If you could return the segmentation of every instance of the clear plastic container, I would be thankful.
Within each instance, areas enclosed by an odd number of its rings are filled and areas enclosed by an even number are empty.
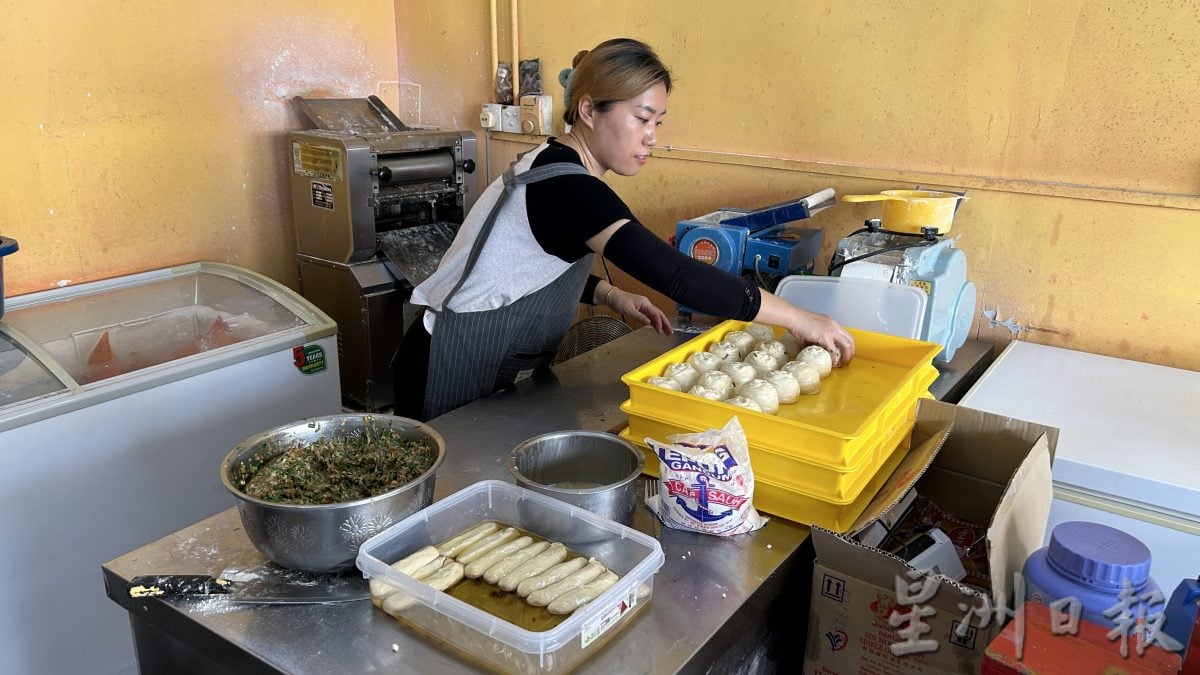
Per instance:
[[[435,503],[364,542],[355,561],[366,577],[377,578],[407,594],[415,601],[397,617],[401,623],[468,660],[506,672],[531,673],[560,673],[570,670],[599,650],[603,644],[628,624],[653,596],[653,576],[665,561],[661,546],[655,538],[560,501],[502,481],[480,481]],[[596,558],[621,577],[616,584],[553,628],[542,632],[525,630],[400,573],[388,566],[425,545],[434,545],[484,520],[500,521],[562,544],[577,553]]]
[[[831,316],[844,326],[901,337],[919,339],[922,331],[928,295],[916,286],[906,286],[881,280],[845,277],[808,276],[794,275],[781,279],[775,291],[776,296],[798,307]]]

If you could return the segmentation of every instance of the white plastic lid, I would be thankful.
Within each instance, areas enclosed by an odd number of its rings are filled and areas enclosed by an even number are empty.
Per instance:
[[[775,294],[782,299],[799,308],[828,315],[845,326],[907,338],[920,339],[928,296],[919,288],[872,279],[794,275],[786,277],[779,282]]]

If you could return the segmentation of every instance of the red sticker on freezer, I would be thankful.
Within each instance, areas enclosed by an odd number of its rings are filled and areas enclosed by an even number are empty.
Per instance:
[[[306,375],[311,375],[325,371],[327,366],[325,352],[322,346],[314,344],[294,347],[293,352],[294,365],[300,372]]]

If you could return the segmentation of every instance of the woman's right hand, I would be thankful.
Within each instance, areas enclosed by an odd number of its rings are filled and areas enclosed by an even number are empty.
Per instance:
[[[855,342],[849,332],[829,316],[801,309],[762,289],[760,310],[754,321],[781,326],[798,339],[819,345],[831,353],[835,366],[845,365],[853,359],[855,352]]]
[[[853,359],[855,351],[855,342],[849,332],[829,316],[811,312],[794,307],[796,314],[794,323],[784,326],[796,338],[819,345],[831,353],[834,366],[840,366],[848,363]]]

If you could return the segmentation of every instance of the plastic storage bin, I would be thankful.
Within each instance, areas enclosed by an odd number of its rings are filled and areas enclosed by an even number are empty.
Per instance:
[[[849,329],[856,341],[856,356],[849,365],[835,369],[821,384],[821,394],[800,397],[796,403],[781,405],[777,415],[760,413],[647,384],[647,378],[661,375],[668,364],[685,361],[693,352],[704,351],[730,331],[746,328],[750,322],[728,320],[622,376],[630,392],[629,406],[638,415],[663,420],[687,420],[702,428],[723,426],[733,414],[738,414],[750,444],[786,448],[804,461],[833,468],[857,469],[863,447],[877,442],[891,430],[885,425],[897,408],[908,412],[938,376],[931,359],[941,350],[941,345],[876,333]]]
[[[646,436],[665,441],[668,435],[721,427],[736,414],[746,434],[756,481],[755,507],[795,521],[841,531],[852,524],[891,470],[906,453],[918,399],[929,396],[928,390],[939,374],[932,362],[941,345],[900,337],[850,329],[856,340],[856,356],[849,365],[835,369],[823,382],[820,394],[800,397],[796,403],[782,405],[774,416],[649,385],[645,380],[661,374],[669,364],[685,361],[690,354],[705,350],[731,330],[745,329],[749,322],[727,321],[622,376],[631,396],[622,407],[630,423],[620,434],[647,452],[647,473],[657,473],[658,461],[643,443]]]
[[[435,503],[364,542],[355,561],[365,576],[382,580],[414,598],[414,604],[400,614],[399,621],[424,636],[453,650],[461,657],[501,671],[527,673],[558,673],[570,670],[599,650],[604,643],[628,624],[653,596],[653,576],[665,560],[659,541],[640,532],[554,499],[505,482],[480,481]],[[484,520],[496,520],[563,544],[576,553],[597,558],[620,576],[620,580],[594,601],[582,607],[552,629],[536,633],[521,628],[395,571],[388,565],[423,546],[436,544]]]
[[[859,475],[862,482],[854,496],[834,501],[824,497],[812,496],[780,482],[780,474],[760,470],[755,461],[764,455],[751,451],[751,462],[755,475],[755,488],[753,500],[756,509],[806,525],[817,525],[839,533],[852,526],[887,478],[906,455],[911,445],[911,432],[913,425],[909,423],[899,429],[893,439],[896,443],[888,446],[882,457],[880,465]],[[632,426],[620,431],[620,436],[640,447],[646,455],[646,473],[658,477],[660,461],[643,442],[644,436],[632,436]],[[647,434],[659,440],[676,431],[665,430],[662,435]]]
[[[861,492],[869,480],[910,433],[915,423],[915,406],[907,409],[897,409],[897,416],[884,426],[889,430],[879,435],[877,441],[863,446],[861,460],[851,469],[832,467],[806,461],[785,447],[756,443],[749,446],[751,462],[756,478],[765,478],[781,486],[815,498],[842,504],[852,502]],[[708,428],[676,420],[669,421],[640,415],[626,401],[620,408],[628,416],[628,426],[623,431],[625,436],[639,446],[646,456],[645,472],[656,474],[659,460],[643,441],[647,437],[664,442],[671,434],[703,432]]]
[[[844,326],[896,336],[917,339],[921,335],[928,295],[917,287],[900,285],[881,280],[846,277],[808,276],[795,275],[782,278],[774,292],[777,296],[797,307],[831,316]]]

